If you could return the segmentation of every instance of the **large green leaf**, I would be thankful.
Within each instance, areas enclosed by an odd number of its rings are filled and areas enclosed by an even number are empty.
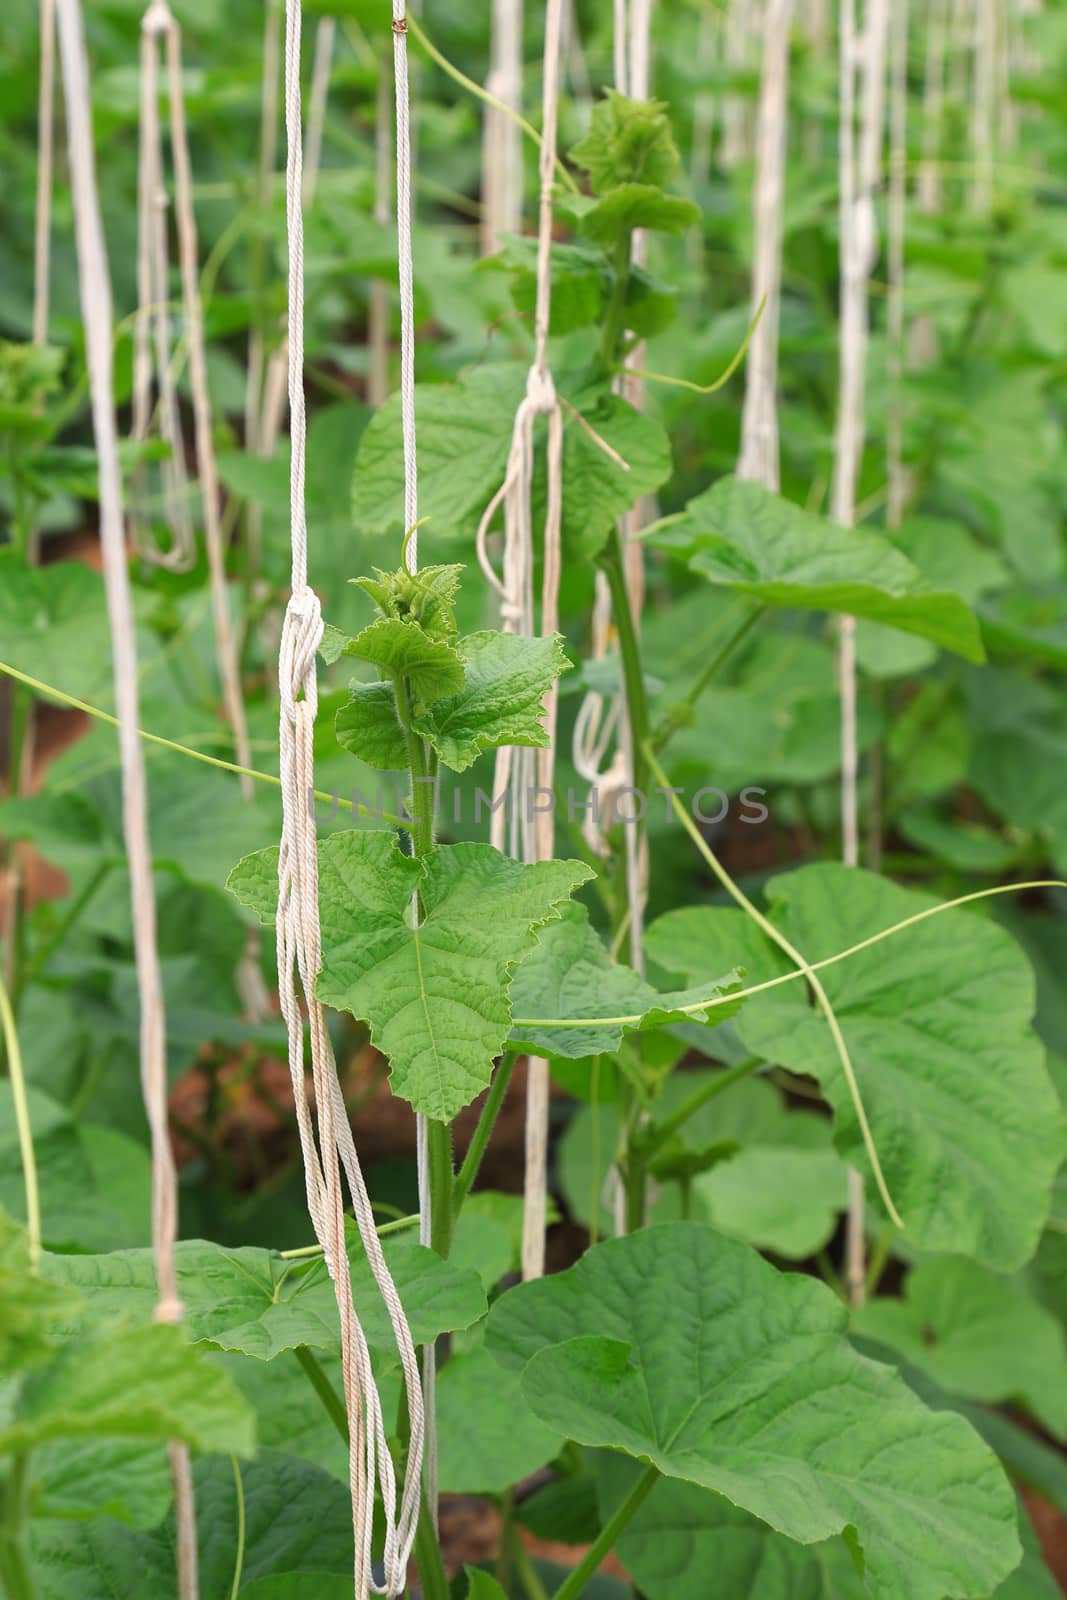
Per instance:
[[[684,515],[656,537],[656,544],[681,554],[692,570],[714,583],[748,595],[765,605],[848,613],[918,635],[978,663],[985,659],[978,624],[965,601],[957,593],[932,591],[906,557],[883,537],[867,530],[849,530],[801,508],[753,482],[725,478],[690,502]]]
[[[110,632],[102,576],[80,561],[57,562],[41,567],[28,566],[10,547],[0,552],[0,633],[2,659],[35,677],[89,700],[106,694],[112,683]]]
[[[967,1259],[946,1259],[923,1262],[908,1275],[903,1299],[877,1298],[853,1314],[857,1331],[894,1348],[949,1392],[988,1402],[1018,1401],[1060,1438],[1067,1434],[1067,1341],[1056,1316],[1034,1301],[1017,1282],[997,1276]]]
[[[735,1013],[740,1004],[722,1003],[741,983],[736,971],[697,988],[661,994],[630,968],[612,961],[600,938],[590,925],[586,908],[577,902],[561,907],[559,920],[548,925],[516,972],[511,989],[512,1010],[522,1019],[513,1026],[512,1042],[525,1045],[545,1056],[578,1060],[618,1049],[624,1032],[680,1020],[722,1022]],[[632,1018],[607,1028],[583,1026],[584,1018]],[[676,1007],[696,1004],[705,998],[716,1003],[706,1012],[680,1013]],[[542,1021],[567,1022],[567,1027],[538,1026]]]
[[[177,1246],[178,1286],[185,1310],[183,1326],[189,1340],[267,1360],[300,1345],[332,1350],[339,1341],[338,1313],[332,1284],[322,1262],[287,1261],[270,1251],[253,1247],[226,1248],[206,1241],[185,1241]],[[416,1343],[429,1342],[444,1332],[466,1327],[485,1313],[485,1295],[476,1272],[451,1266],[426,1249],[401,1238],[387,1242],[387,1259]],[[151,1318],[157,1293],[150,1251],[121,1251],[102,1256],[46,1257],[46,1274],[55,1281],[77,1286],[87,1298],[89,1319],[96,1322],[119,1315],[145,1323]],[[349,1242],[353,1294],[368,1343],[377,1351],[393,1354],[394,1340],[389,1316],[353,1227]],[[77,1334],[84,1319],[66,1324],[68,1334]]]
[[[1050,1206],[1052,1181],[1065,1149],[1065,1122],[1029,1020],[1034,1008],[1034,978],[1022,951],[1005,931],[969,910],[946,912],[825,969],[820,975],[843,1030],[890,1191],[910,1238],[923,1250],[971,1255],[996,1270],[1014,1270],[1032,1254]],[[810,962],[833,955],[936,903],[862,870],[821,863],[770,880],[767,889],[773,920]],[[866,1170],[867,1160],[851,1096],[827,1026],[798,981],[748,1000],[735,1025],[750,1050],[775,1063],[817,1078],[835,1113],[835,1142],[847,1160]],[[792,966],[741,912],[707,909],[671,913],[649,931],[649,952],[659,963],[691,980],[715,969],[726,953],[743,967],[749,984],[786,973]]]
[[[523,1390],[537,1414],[581,1443],[610,1447],[652,1463],[665,1475],[708,1487],[800,1543],[813,1544],[846,1532],[862,1552],[868,1584],[884,1600],[927,1600],[984,1595],[1019,1562],[1014,1496],[994,1456],[960,1417],[928,1411],[892,1370],[861,1357],[846,1342],[847,1311],[828,1289],[808,1278],[781,1275],[753,1251],[696,1223],[673,1223],[599,1245],[563,1274],[509,1290],[494,1305],[488,1324],[490,1346],[502,1363],[522,1372]]]
[[[102,1125],[74,1121],[65,1109],[40,1091],[30,1089],[28,1097],[40,1188],[44,1242],[52,1249],[98,1250],[147,1242],[150,1231],[151,1165],[147,1150],[122,1133]],[[24,1185],[8,1082],[0,1083],[0,1204],[16,1215],[23,1213]]]
[[[246,1524],[242,1595],[269,1578],[279,1581],[295,1574],[334,1575],[347,1581],[347,1595],[352,1595],[352,1526],[349,1489],[312,1464],[263,1449],[251,1463],[241,1462]],[[90,1522],[36,1521],[32,1526],[32,1558],[42,1600],[176,1600],[176,1562],[173,1517],[153,1532],[141,1533],[103,1517]],[[238,1511],[233,1466],[228,1457],[212,1456],[193,1463],[197,1512],[201,1600],[231,1600],[238,1532]],[[325,1586],[311,1591],[315,1600],[333,1593]]]
[[[486,845],[473,843],[439,847],[423,860],[402,856],[389,833],[343,831],[322,842],[319,852],[320,908],[324,956],[317,989],[321,1001],[367,1021],[377,1046],[390,1058],[392,1089],[425,1114],[448,1122],[489,1083],[494,1060],[507,1042],[511,1017],[508,992],[515,963],[533,946],[535,928],[555,917],[558,905],[592,874],[581,863],[554,861],[523,866]],[[272,915],[272,851],[239,862],[228,882],[236,896],[266,920]],[[422,904],[418,928],[411,926],[411,899],[417,889]]]
[[[708,1573],[714,1571],[720,1591],[731,1600],[867,1600],[871,1594],[842,1538],[809,1546],[796,1543],[722,1497],[690,1483],[665,1478],[657,1483],[618,1543],[618,1556],[648,1600],[706,1600]],[[607,1474],[608,1483],[621,1476],[617,1471]]]
[[[230,1381],[190,1345],[179,1328],[156,1324],[143,1327],[117,1327],[68,1342],[47,1365],[32,1372],[20,1391],[12,1412],[0,1428],[0,1453],[26,1451],[52,1440],[90,1436],[182,1440],[199,1451],[221,1450],[247,1455],[254,1449],[253,1413]]]
[[[166,1445],[160,1440],[88,1437],[77,1439],[63,1437],[40,1446],[33,1455],[34,1499],[32,1513],[36,1516],[86,1519],[99,1516],[111,1517],[138,1529],[156,1528],[168,1512],[172,1497],[172,1481]]]
[[[562,1430],[548,1427],[530,1408],[515,1372],[504,1372],[481,1344],[452,1356],[439,1372],[437,1387],[437,1428],[439,1444],[439,1481],[443,1492],[466,1494],[502,1493],[549,1462],[563,1446]]]
[[[433,539],[473,536],[488,505],[504,480],[516,410],[525,392],[528,368],[515,364],[476,367],[452,383],[416,386],[420,476],[420,509],[431,521]],[[618,514],[665,482],[670,470],[670,446],[662,427],[601,387],[576,391],[572,403],[593,430],[626,461],[626,470],[610,459],[569,411],[564,411],[563,537],[566,548],[586,560],[596,551]],[[403,530],[404,498],[399,396],[393,396],[375,413],[361,440],[353,484],[353,512],[358,530],[371,535],[399,534]],[[535,489],[535,525],[543,522],[543,473]]]

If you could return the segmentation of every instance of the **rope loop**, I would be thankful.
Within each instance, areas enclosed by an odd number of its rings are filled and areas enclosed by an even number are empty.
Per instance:
[[[526,383],[525,402],[535,415],[542,416],[551,415],[559,403],[551,373],[535,363],[529,370]]]
[[[153,0],[144,13],[141,24],[142,32],[148,35],[162,36],[169,32],[174,20],[166,0]]]
[[[279,691],[283,711],[290,724],[295,726],[297,719],[297,700],[300,695],[315,710],[317,706],[317,677],[315,657],[322,639],[324,629],[319,598],[313,589],[307,586],[291,594],[285,613],[279,650]]]

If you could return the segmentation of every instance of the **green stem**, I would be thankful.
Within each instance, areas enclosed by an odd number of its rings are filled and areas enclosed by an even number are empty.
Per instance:
[[[42,1244],[42,1228],[39,1189],[25,1074],[14,1014],[6,986],[0,977],[0,1027],[5,1047],[24,1185],[30,1271],[35,1272],[39,1269]]]
[[[621,536],[617,527],[612,530],[600,559],[608,581],[612,603],[612,617],[618,635],[624,692],[633,745],[634,785],[640,794],[645,792],[648,769],[645,748],[649,735],[649,719],[639,639],[629,601]]]
[[[613,373],[616,367],[626,329],[626,302],[631,265],[632,245],[631,233],[628,229],[617,242],[613,259],[614,282],[603,325],[599,355],[601,365],[606,373]]]
[[[235,1455],[230,1455],[235,1484],[236,1510],[236,1554],[230,1600],[237,1600],[242,1580],[246,1543],[246,1506],[243,1482],[239,1461]]]
[[[496,1121],[503,1104],[517,1058],[517,1052],[509,1051],[500,1060],[478,1122],[453,1187],[452,1203],[453,1217],[458,1216],[476,1178]]]
[[[334,1388],[318,1359],[307,1346],[299,1346],[294,1349],[294,1354],[334,1426],[347,1447],[349,1443],[349,1430],[346,1409],[343,1401]]]
[[[718,1073],[690,1096],[667,1118],[656,1126],[642,1150],[646,1160],[658,1150],[684,1126],[687,1121],[709,1102],[724,1092],[735,1083],[752,1074],[762,1063],[762,1057],[751,1057],[739,1064]]]
[[[36,1600],[37,1590],[32,1573],[27,1542],[29,1487],[29,1453],[20,1453],[13,1456],[9,1471],[0,1481],[0,1575],[6,1600]]]
[[[431,1248],[444,1259],[450,1254],[454,1222],[454,1185],[451,1130],[447,1123],[428,1117],[427,1122],[431,1209]]]
[[[420,1494],[420,1510],[416,1531],[413,1554],[424,1600],[450,1600],[450,1588],[437,1535],[423,1487]]]
[[[649,1465],[605,1525],[587,1553],[556,1592],[553,1600],[579,1600],[587,1581],[597,1572],[601,1563],[645,1500],[660,1477],[659,1468]]]
[[[523,1542],[517,1528],[513,1525],[511,1531],[511,1543],[514,1565],[528,1600],[548,1600],[547,1592]]]
[[[75,925],[91,899],[115,863],[108,859],[99,864],[70,903],[64,915],[22,969],[12,995],[12,1005],[17,1010],[22,994],[47,965],[51,958],[64,942],[69,932]]]
[[[651,737],[651,747],[656,753],[660,752],[679,727],[687,725],[699,699],[718,675],[726,661],[766,613],[766,606],[757,606],[749,609],[738,626],[701,672],[682,700],[671,706]]]

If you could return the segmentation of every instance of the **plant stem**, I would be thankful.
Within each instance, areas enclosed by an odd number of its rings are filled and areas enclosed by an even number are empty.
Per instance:
[[[623,1531],[649,1494],[660,1476],[659,1469],[653,1465],[649,1465],[602,1529],[596,1540],[583,1558],[556,1592],[553,1600],[578,1600],[587,1581],[595,1574],[604,1558],[612,1548]]]
[[[617,364],[626,326],[625,319],[627,294],[631,264],[632,242],[631,234],[628,229],[617,242],[613,259],[614,282],[603,325],[600,348],[600,363],[607,374],[613,373]]]
[[[65,913],[50,934],[24,965],[14,989],[12,997],[13,1008],[17,1011],[19,1001],[24,991],[47,965],[52,956],[60,947],[103,881],[115,863],[106,859],[97,866],[78,893],[72,900]]]
[[[42,1227],[38,1179],[24,1068],[13,1011],[6,986],[0,977],[0,1024],[5,1048],[23,1176],[30,1271],[35,1273],[39,1269],[42,1243]]]
[[[645,792],[647,771],[645,746],[649,736],[649,721],[640,645],[630,605],[621,536],[616,526],[612,531],[600,559],[611,593],[613,622],[618,636],[624,689],[633,747],[633,784],[640,794]]]
[[[0,1575],[6,1600],[36,1600],[37,1592],[32,1573],[27,1545],[28,1502],[29,1496],[29,1453],[23,1452],[13,1456],[8,1474],[0,1479]]]
[[[756,606],[748,610],[740,623],[702,671],[681,701],[670,707],[659,725],[651,735],[651,747],[656,753],[660,752],[678,728],[688,722],[699,699],[718,675],[726,661],[766,613],[766,606]]]
[[[316,1356],[307,1346],[297,1346],[294,1351],[295,1356],[320,1400],[327,1414],[347,1447],[349,1443],[349,1430],[346,1408]]]
[[[416,1530],[413,1553],[424,1600],[450,1600],[450,1588],[436,1531],[423,1486],[420,1492],[420,1510]]]
[[[428,1117],[427,1124],[430,1182],[431,1216],[431,1248],[443,1258],[447,1258],[451,1249],[454,1221],[454,1185],[451,1129],[447,1123]]]
[[[529,1600],[548,1600],[547,1592],[516,1527],[512,1524],[511,1533],[511,1546],[515,1568]]]
[[[643,1148],[643,1153],[646,1160],[681,1129],[687,1121],[705,1105],[737,1082],[750,1075],[763,1064],[763,1058],[755,1056],[717,1074],[685,1100],[670,1116],[656,1126]]]
[[[453,1218],[457,1217],[474,1182],[506,1094],[517,1058],[517,1052],[509,1051],[501,1058],[465,1157],[453,1186],[452,1201]]]
[[[237,1600],[242,1580],[246,1543],[246,1506],[243,1482],[239,1461],[235,1455],[230,1456],[234,1476],[237,1520],[236,1535],[236,1550],[234,1572],[230,1600]]]

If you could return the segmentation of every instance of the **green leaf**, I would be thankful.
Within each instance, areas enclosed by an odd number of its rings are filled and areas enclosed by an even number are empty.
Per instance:
[[[72,1120],[66,1108],[32,1087],[27,1094],[38,1169],[44,1243],[51,1249],[90,1251],[146,1243],[150,1233],[151,1162],[146,1147],[110,1127]],[[24,1181],[8,1082],[0,1082],[0,1206],[21,1217],[24,1206]]]
[[[563,1446],[562,1431],[548,1427],[531,1411],[515,1372],[504,1373],[482,1344],[452,1356],[438,1374],[437,1417],[440,1486],[446,1494],[500,1494],[550,1461]]]
[[[253,1412],[227,1379],[188,1343],[181,1329],[156,1323],[146,1327],[120,1327],[68,1343],[48,1364],[30,1375],[21,1390],[13,1412],[0,1429],[0,1453],[27,1451],[51,1440],[92,1436],[182,1440],[200,1451],[220,1450],[248,1456],[254,1448]]]
[[[139,1529],[155,1529],[166,1515],[171,1504],[173,1488],[166,1445],[160,1441],[86,1437],[81,1439],[61,1438],[45,1444],[35,1451],[33,1459],[34,1494],[33,1516],[78,1519],[107,1516]]]
[[[664,103],[652,100],[638,101],[609,88],[592,109],[589,129],[583,139],[572,147],[571,160],[589,174],[594,194],[602,195],[623,184],[642,183],[661,189],[669,183],[678,169],[680,161]]]
[[[1032,1254],[1049,1209],[1053,1177],[1063,1155],[1065,1122],[1029,1020],[1034,1008],[1034,979],[1025,957],[1008,932],[968,910],[941,914],[824,970],[820,975],[845,1037],[890,1192],[912,1241],[923,1250],[966,1254],[997,1270],[1013,1270]],[[822,863],[771,879],[766,887],[773,920],[810,962],[829,957],[937,903],[862,870]],[[803,983],[791,983],[748,1000],[735,1026],[749,1050],[791,1071],[816,1077],[834,1111],[834,1142],[846,1160],[866,1171],[867,1161],[850,1093],[826,1023],[805,999]],[[670,914],[663,922],[673,936],[669,958],[654,928],[649,931],[649,954],[661,964],[695,978],[729,954],[743,966],[749,985],[793,969],[742,912],[708,909]],[[682,942],[690,953],[683,967]]]
[[[932,591],[909,561],[883,537],[867,530],[849,530],[811,513],[752,482],[725,477],[688,504],[684,517],[655,537],[655,544],[679,554],[693,570],[715,584],[748,594],[765,605],[848,613],[918,635],[978,663],[985,659],[978,624],[966,603],[958,594]]]
[[[351,1600],[353,1580],[346,1574],[333,1574],[322,1572],[305,1572],[269,1576],[241,1586],[241,1600]]]
[[[575,243],[552,243],[550,260],[552,284],[550,334],[558,336],[601,321],[614,276],[601,250]],[[482,264],[487,270],[507,270],[511,277],[511,293],[516,309],[531,315],[535,310],[536,290],[537,242],[534,238],[511,235],[504,238],[502,248]]]
[[[458,692],[464,684],[463,665],[455,650],[442,640],[432,638],[417,622],[383,617],[374,622],[343,647],[342,654],[373,663],[383,675],[402,675],[409,679],[414,696],[427,704]]]
[[[1057,1318],[1030,1297],[1017,1282],[997,1276],[974,1263],[956,1258],[923,1262],[909,1273],[902,1299],[876,1299],[853,1314],[856,1330],[897,1350],[949,1392],[992,1403],[1019,1402],[1061,1439],[1067,1432],[1067,1341]]]
[[[317,987],[320,1000],[368,1022],[376,1045],[390,1058],[393,1091],[430,1116],[448,1122],[486,1086],[510,1031],[509,989],[514,966],[534,944],[534,929],[556,917],[560,903],[592,874],[581,863],[553,861],[524,866],[477,842],[438,847],[422,860],[402,856],[391,834],[347,831],[334,834],[319,846],[320,910],[324,956]],[[230,889],[266,921],[271,862],[246,858],[230,875]],[[410,926],[410,904],[417,889],[421,905],[419,928]]]
[[[624,471],[573,417],[565,412],[562,544],[566,560],[589,561],[600,551],[617,518],[644,496],[653,493],[671,477],[670,440],[661,424],[603,388],[595,388],[574,396],[579,412],[598,436],[627,463]],[[533,510],[535,525],[543,523],[546,501],[546,475],[539,459],[534,481]]]
[[[300,1345],[331,1351],[339,1342],[338,1312],[332,1284],[322,1262],[287,1261],[273,1252],[253,1247],[227,1248],[205,1241],[182,1241],[177,1247],[178,1286],[184,1309],[183,1330],[190,1341],[268,1361]],[[469,1326],[485,1313],[485,1294],[475,1272],[454,1267],[426,1249],[398,1237],[385,1242],[386,1257],[416,1343],[429,1342],[444,1332]],[[89,1318],[96,1323],[119,1314],[146,1324],[153,1314],[156,1296],[153,1256],[145,1249],[98,1256],[46,1257],[45,1270],[52,1280],[77,1286],[87,1298]],[[393,1327],[352,1224],[348,1233],[352,1288],[368,1344],[389,1359],[395,1358]],[[66,1334],[77,1337],[87,1318],[66,1323]]]
[[[677,1480],[663,1479],[655,1487],[623,1534],[616,1548],[620,1559],[648,1600],[707,1600],[707,1573],[714,1571],[718,1587],[733,1600],[867,1600],[872,1591],[864,1583],[843,1538],[808,1546],[794,1542],[723,1498],[697,1486]],[[609,1482],[620,1473],[608,1474]]]
[[[547,747],[549,741],[543,725],[544,697],[554,681],[569,667],[561,636],[531,637],[486,630],[464,637],[458,647],[466,679],[460,692],[439,699],[414,719],[414,728],[433,745],[443,762],[454,771],[464,771],[485,751],[509,745]]]
[[[829,1122],[813,1113],[786,1108],[777,1089],[764,1079],[740,1082],[696,1112],[680,1130],[681,1148],[698,1168],[705,1157],[722,1156],[692,1182],[693,1213],[733,1238],[788,1258],[804,1260],[829,1243],[847,1199],[845,1165],[831,1147]],[[560,1147],[560,1177],[571,1215],[586,1225],[591,1220],[593,1196],[598,1196],[600,1228],[611,1228],[608,1181],[618,1135],[618,1116],[613,1104],[580,1108],[568,1125]],[[650,1112],[652,1130],[717,1075],[687,1070],[671,1075]],[[681,1212],[677,1189],[667,1188],[655,1198],[651,1214],[655,1222],[674,1220]]]
[[[31,675],[90,701],[109,693],[112,686],[110,632],[102,577],[80,561],[57,562],[41,567],[29,566],[9,547],[0,552],[0,636],[3,660]]]
[[[416,400],[419,421],[420,507],[431,520],[434,539],[473,537],[488,504],[504,480],[516,410],[525,392],[527,367],[511,364],[475,368],[450,384],[417,385]],[[564,408],[564,479],[562,536],[565,550],[576,559],[588,559],[600,547],[615,518],[643,495],[654,492],[670,474],[670,445],[662,426],[598,385],[569,394],[564,384],[561,390],[600,437],[623,457],[628,471],[609,458],[576,419]],[[403,531],[404,495],[399,397],[394,395],[375,414],[362,439],[353,482],[353,512],[358,528],[369,535],[393,535]],[[543,522],[544,490],[543,452],[538,448],[534,490],[534,525]]]
[[[608,247],[637,228],[652,229],[678,235],[701,220],[700,208],[692,201],[666,193],[650,184],[626,183],[608,191],[594,207],[584,213],[580,222],[581,231],[600,245]]]
[[[1014,1496],[994,1456],[960,1417],[927,1411],[893,1371],[857,1355],[845,1338],[847,1311],[828,1289],[808,1278],[781,1275],[753,1251],[695,1223],[674,1223],[597,1246],[567,1272],[505,1292],[489,1313],[488,1342],[501,1363],[522,1372],[523,1390],[537,1414],[581,1443],[612,1448],[652,1463],[665,1475],[711,1488],[790,1538],[810,1545],[847,1532],[862,1551],[869,1586],[884,1600],[941,1600],[945,1596],[985,1596],[1019,1561]]]
[[[713,1026],[734,1014],[740,1005],[718,1004],[703,1015],[679,1013],[675,1007],[704,999],[720,1001],[741,983],[736,970],[695,989],[660,994],[629,967],[612,961],[601,939],[590,925],[587,909],[577,902],[561,908],[558,920],[546,927],[516,972],[511,989],[512,1010],[522,1019],[566,1020],[570,1025],[562,1029],[515,1024],[511,1043],[525,1045],[549,1058],[582,1059],[617,1050],[625,1033],[638,1028],[661,1026],[673,1020],[703,1021]],[[582,1027],[584,1018],[632,1017],[636,1020],[611,1027]]]
[[[57,1318],[70,1313],[78,1303],[78,1295],[31,1272],[28,1240],[24,1229],[0,1210],[0,1373],[7,1374],[47,1361],[56,1347],[51,1330]]]
[[[405,735],[397,714],[394,688],[390,682],[352,684],[350,699],[337,711],[334,725],[339,744],[370,765],[384,771],[407,771],[408,753]]]
[[[246,1539],[241,1596],[256,1592],[257,1584],[305,1574],[318,1582],[323,1573],[347,1581],[346,1596],[352,1593],[352,1522],[348,1488],[310,1463],[263,1449],[252,1462],[241,1462],[246,1518]],[[42,1600],[167,1600],[175,1600],[175,1535],[172,1515],[162,1527],[144,1534],[102,1517],[91,1522],[36,1521],[32,1525],[32,1561]],[[238,1514],[232,1462],[227,1456],[214,1456],[193,1462],[193,1474],[197,1511],[201,1600],[231,1600]],[[327,1586],[310,1591],[315,1600],[333,1593]]]
[[[491,1574],[467,1564],[464,1569],[468,1583],[465,1600],[508,1600],[505,1591]]]

